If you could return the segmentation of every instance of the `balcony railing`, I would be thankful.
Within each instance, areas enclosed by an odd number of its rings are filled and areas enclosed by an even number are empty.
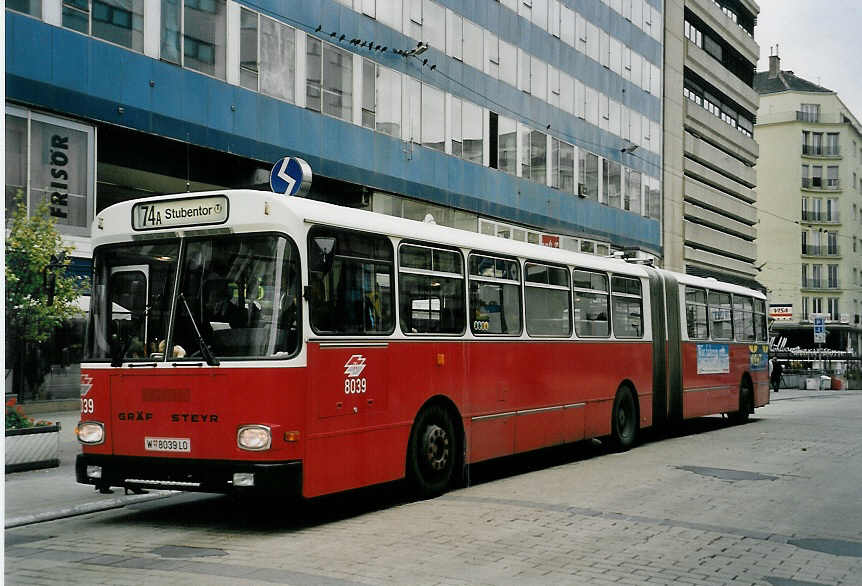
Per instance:
[[[805,279],[803,278],[801,284],[802,288],[820,290],[835,290],[840,288],[840,280],[826,280],[813,278]]]
[[[801,177],[801,187],[805,189],[826,190],[840,190],[840,179],[829,179],[825,180],[821,177],[812,177],[814,178]]]
[[[840,156],[840,145],[812,145],[803,143],[802,148],[802,154],[808,156],[813,156],[836,157]]]
[[[835,224],[840,223],[840,215],[838,211],[830,211],[826,212],[822,211],[802,210],[801,214],[803,222],[820,223],[826,223]]]
[[[831,246],[825,245],[802,245],[802,254],[809,256],[840,256],[840,248],[836,245]]]
[[[812,112],[796,111],[796,120],[806,122],[815,122],[815,123],[820,121],[820,112]]]

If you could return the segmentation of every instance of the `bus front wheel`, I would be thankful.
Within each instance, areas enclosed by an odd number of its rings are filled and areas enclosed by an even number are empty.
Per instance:
[[[617,450],[624,451],[630,449],[635,443],[637,435],[638,423],[638,417],[634,394],[631,388],[627,386],[622,386],[617,392],[614,400],[612,416],[612,441]]]
[[[456,429],[450,413],[440,405],[430,405],[422,410],[414,423],[408,446],[407,468],[408,478],[416,494],[421,498],[430,498],[440,495],[452,484],[455,479],[459,464],[460,454],[459,440],[456,434]]]

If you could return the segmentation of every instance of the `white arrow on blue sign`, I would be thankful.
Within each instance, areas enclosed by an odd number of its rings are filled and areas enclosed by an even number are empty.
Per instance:
[[[310,167],[307,162],[302,159],[295,157],[284,157],[276,162],[273,166],[270,176],[270,187],[273,192],[288,195],[297,195],[301,196],[305,195],[309,192],[312,180],[312,172]]]

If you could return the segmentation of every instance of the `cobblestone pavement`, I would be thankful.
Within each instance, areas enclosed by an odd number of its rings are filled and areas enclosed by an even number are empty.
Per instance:
[[[591,442],[472,468],[470,486],[429,501],[408,501],[399,486],[389,486],[300,503],[287,501],[245,502],[228,497],[181,494],[111,510],[8,529],[5,534],[5,577],[8,584],[317,584],[760,584],[778,586],[862,583],[862,391],[806,392],[783,391],[748,424],[734,427],[717,417],[695,420],[667,439],[651,439],[625,454],[612,454]]]

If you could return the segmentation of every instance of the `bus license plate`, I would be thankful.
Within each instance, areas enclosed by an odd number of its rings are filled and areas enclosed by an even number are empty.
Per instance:
[[[190,452],[190,438],[163,438],[145,437],[145,448],[147,451],[170,452]]]

